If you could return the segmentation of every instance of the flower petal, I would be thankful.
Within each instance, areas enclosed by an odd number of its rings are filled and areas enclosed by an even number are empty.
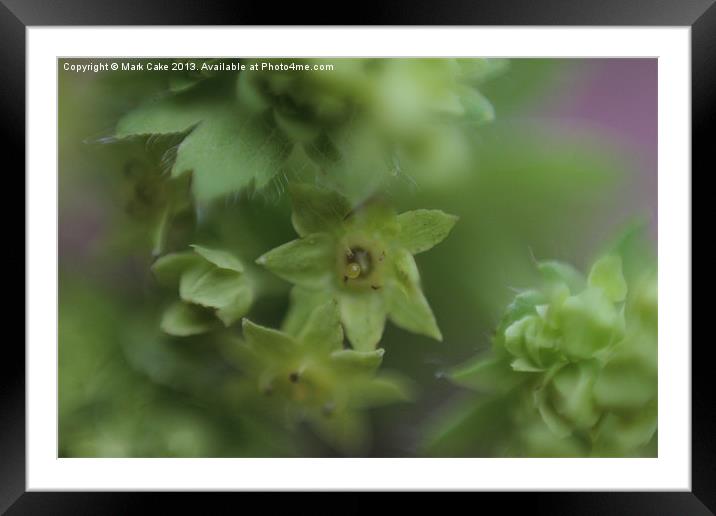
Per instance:
[[[248,344],[254,348],[259,353],[265,353],[283,355],[290,353],[296,349],[296,342],[289,335],[277,330],[269,328],[253,323],[247,319],[243,319],[242,324],[243,334]]]
[[[327,288],[332,278],[335,265],[335,240],[329,235],[325,233],[315,233],[279,246],[258,258],[256,262],[280,277],[292,283],[314,290]]]
[[[391,321],[398,326],[409,331],[425,335],[442,341],[442,335],[438,327],[433,313],[423,293],[419,283],[419,274],[413,256],[407,251],[397,252],[394,258],[395,272],[395,279],[387,284],[385,294],[387,299],[388,311]]]
[[[335,351],[331,354],[331,358],[334,364],[341,367],[355,371],[360,371],[371,372],[376,370],[381,363],[385,351],[382,349],[377,349],[373,351],[359,351],[348,349],[344,349]]]
[[[340,323],[339,313],[336,301],[332,300],[313,310],[306,323],[299,335],[298,340],[304,345],[315,351],[321,351],[326,353],[336,350],[341,349],[343,342],[343,330]]]
[[[552,287],[560,287],[562,284],[568,287],[570,293],[574,294],[582,291],[585,286],[585,280],[583,274],[570,265],[563,262],[552,260],[538,262],[537,266],[540,273],[546,282]]]
[[[398,216],[398,222],[400,226],[399,236],[398,240],[401,246],[408,250],[412,254],[416,254],[428,250],[440,242],[445,239],[458,220],[457,216],[447,214],[439,210],[433,210],[421,209],[403,213]]]
[[[594,357],[597,353],[606,348],[623,333],[624,319],[623,315],[606,296],[603,290],[594,287],[590,287],[581,293],[565,300],[560,309],[558,315],[563,338],[561,346],[562,352],[572,360],[579,360]]]
[[[242,279],[242,275],[236,272],[224,269],[219,269],[212,265],[205,263],[187,269],[181,276],[179,289],[181,299],[188,302],[219,309],[234,302],[237,296],[246,290],[246,281]]]
[[[291,335],[298,336],[306,324],[310,316],[316,308],[332,299],[331,293],[326,291],[316,291],[297,286],[294,286],[290,293],[290,299],[288,311],[282,323],[281,330]]]
[[[239,259],[229,252],[217,249],[212,249],[198,245],[192,245],[193,250],[207,261],[219,268],[239,272],[243,272],[244,268]]]
[[[366,408],[380,406],[395,402],[403,402],[413,400],[413,395],[411,385],[407,380],[399,376],[386,374],[377,377],[361,379],[357,381],[351,390],[349,405],[353,408]]]
[[[347,231],[353,231],[373,235],[379,235],[385,238],[394,239],[398,232],[398,227],[397,216],[392,206],[383,200],[378,198],[370,198],[362,204],[354,209],[346,218],[344,223]]]
[[[178,284],[181,274],[187,269],[201,262],[201,258],[192,252],[187,251],[185,252],[173,253],[165,255],[159,258],[152,264],[151,269],[158,282],[164,285],[174,285]]]
[[[236,280],[234,285],[236,289],[234,298],[229,302],[217,310],[216,314],[219,319],[228,327],[247,313],[249,310],[253,301],[253,289],[245,276],[241,275]]]
[[[188,336],[200,334],[214,329],[216,324],[212,314],[208,311],[197,306],[181,302],[176,302],[166,309],[162,317],[160,325],[162,331],[170,335],[177,336]]]
[[[371,291],[369,292],[345,293],[340,296],[339,302],[342,322],[347,336],[355,349],[361,351],[371,351],[375,349],[382,336],[386,317],[386,310],[383,297],[377,292]]]
[[[389,309],[389,317],[394,324],[406,330],[431,337],[442,342],[442,335],[438,326],[434,315],[421,289],[416,287],[410,291],[406,291],[400,288],[393,287],[388,289]]]
[[[594,287],[601,288],[612,302],[620,302],[625,299],[627,292],[627,286],[622,271],[622,262],[620,256],[610,255],[602,258],[593,265],[588,278],[588,285]]]
[[[350,211],[350,206],[347,199],[333,191],[305,184],[293,184],[290,188],[293,211],[292,216],[292,221],[297,233],[302,237],[312,233],[338,230],[344,218]]]

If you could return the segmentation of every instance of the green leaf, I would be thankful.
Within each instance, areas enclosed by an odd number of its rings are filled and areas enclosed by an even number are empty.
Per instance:
[[[247,319],[243,319],[242,324],[243,334],[245,339],[259,353],[264,352],[276,355],[285,355],[295,351],[297,344],[290,336],[282,332],[253,323]]]
[[[602,289],[610,300],[614,302],[620,302],[625,299],[627,292],[627,286],[622,271],[622,266],[621,257],[614,255],[610,255],[602,258],[593,265],[588,278],[588,283],[590,286]]]
[[[189,132],[178,147],[172,173],[175,177],[192,170],[194,176],[193,187],[196,198],[201,201],[206,201],[253,186],[258,189],[264,188],[281,169],[282,164],[290,151],[291,145],[276,126],[264,116],[249,113],[238,108],[234,102],[212,91],[199,93],[195,87],[189,94],[168,96],[135,109],[119,121],[116,133],[118,137]]]
[[[379,406],[399,401],[411,401],[413,396],[411,387],[404,379],[396,376],[382,375],[382,376],[366,379],[358,383],[355,387],[351,389],[351,395],[349,404],[353,408],[366,408]]]
[[[194,171],[194,192],[198,200],[207,201],[231,193],[238,192],[249,186],[262,190],[281,169],[282,165],[290,150],[290,145],[284,138],[279,130],[253,116],[246,116],[229,110],[213,116],[202,123],[183,141],[178,150],[174,169],[177,175],[187,171]]]
[[[371,351],[375,349],[382,336],[386,317],[386,310],[383,297],[374,291],[353,293],[341,293],[339,300],[341,318],[346,334],[355,349],[359,351]]]
[[[299,335],[298,340],[311,349],[317,351],[329,352],[337,349],[341,349],[343,342],[343,331],[340,322],[339,312],[336,301],[331,300],[315,309],[309,317],[305,325]]]
[[[396,268],[396,281],[386,285],[386,293],[388,313],[392,322],[398,326],[409,331],[425,335],[441,341],[442,337],[433,313],[419,285],[419,274],[412,255],[405,251],[396,253],[394,264]]]
[[[236,284],[237,289],[236,294],[233,300],[218,309],[216,312],[217,317],[228,327],[242,317],[247,314],[253,301],[253,290],[246,277],[243,276],[237,279]]]
[[[211,313],[206,310],[196,306],[180,302],[176,302],[165,310],[161,320],[160,327],[167,334],[175,336],[189,336],[203,333],[215,329],[215,323]]]
[[[332,299],[330,292],[321,290],[317,291],[294,286],[290,293],[290,302],[288,311],[282,324],[282,330],[287,333],[297,336],[302,330],[308,321],[310,316],[317,307]]]
[[[221,308],[233,302],[245,283],[237,272],[217,268],[204,262],[185,271],[181,276],[179,290],[181,298],[185,301],[201,305],[206,307]]]
[[[250,73],[240,73],[237,83],[237,93],[239,101],[243,106],[247,107],[250,111],[257,112],[268,110],[270,106],[269,102],[265,95],[261,92],[256,83],[255,76]]]
[[[152,267],[157,279],[165,283],[179,283],[179,291],[182,301],[216,309],[217,316],[227,327],[247,313],[253,300],[253,291],[250,281],[241,272],[243,268],[239,260],[228,252],[206,248],[201,246],[193,246],[195,253],[177,253],[160,258]]]
[[[175,253],[168,254],[159,258],[152,264],[151,269],[155,277],[160,284],[169,285],[167,286],[178,284],[181,274],[187,269],[198,264],[202,259],[195,254],[189,251],[185,252]]]
[[[275,109],[273,114],[277,124],[294,142],[310,142],[318,136],[320,131],[320,127],[307,121],[300,115],[290,116]]]
[[[158,134],[174,134],[187,132],[199,123],[209,117],[220,107],[214,99],[199,99],[194,95],[167,95],[156,99],[135,109],[119,120],[116,129],[116,136],[121,138],[134,136]]]
[[[385,352],[383,349],[377,349],[373,351],[358,351],[347,349],[332,352],[331,357],[332,361],[337,365],[349,369],[368,372],[376,370],[381,363]]]
[[[332,190],[328,190],[305,184],[293,184],[290,188],[293,209],[292,220],[294,227],[299,235],[304,236],[311,233],[333,231],[340,227],[345,217],[351,209],[347,199]]]
[[[195,252],[214,265],[222,269],[226,269],[240,273],[244,271],[243,265],[237,257],[227,251],[212,249],[198,245],[191,245]]]
[[[256,263],[265,267],[278,276],[294,284],[315,290],[327,287],[332,279],[335,266],[335,241],[330,235],[323,233],[315,233],[287,243],[275,248],[257,259]]]
[[[583,274],[569,264],[557,261],[540,261],[537,266],[539,271],[547,282],[552,285],[556,285],[563,284],[567,286],[572,294],[576,294],[584,289],[586,285]]]
[[[458,219],[456,216],[447,214],[439,210],[420,209],[403,213],[397,216],[400,229],[398,241],[400,245],[406,249],[412,254],[416,254],[428,250],[446,238]]]
[[[493,392],[491,391],[504,392],[514,387],[526,379],[525,375],[519,375],[510,369],[510,365],[508,361],[503,359],[499,359],[492,356],[483,357],[481,356],[462,365],[455,368],[448,376],[451,380],[459,385],[480,391]]]

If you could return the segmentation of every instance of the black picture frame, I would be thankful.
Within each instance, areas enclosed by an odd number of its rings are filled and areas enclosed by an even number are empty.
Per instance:
[[[716,127],[716,7],[714,0],[604,0],[600,2],[576,2],[572,0],[509,1],[457,0],[435,2],[416,0],[409,7],[381,2],[362,2],[359,6],[343,8],[349,17],[333,14],[341,11],[324,9],[334,17],[322,20],[302,2],[277,8],[273,4],[252,2],[125,0],[121,2],[93,0],[0,0],[0,110],[2,114],[2,138],[7,174],[18,178],[25,165],[25,29],[30,26],[55,25],[229,25],[302,23],[309,25],[325,24],[408,25],[641,25],[691,26],[692,104],[692,169],[707,172],[706,157],[713,145],[708,136]],[[690,514],[712,514],[716,512],[716,425],[710,416],[716,404],[710,379],[708,349],[714,345],[709,339],[692,343],[692,492],[596,493],[531,493],[516,495],[478,494],[482,497],[500,496],[499,503],[504,510],[528,503],[531,513],[550,514]],[[25,493],[25,353],[19,339],[6,337],[4,345],[0,381],[0,513],[28,514],[128,513],[146,506],[149,497],[161,497],[161,503],[169,503],[166,495],[147,493]],[[11,259],[7,270],[17,270],[26,258],[19,245],[5,255]],[[17,209],[4,202],[5,224],[17,227]],[[182,495],[181,502],[185,509],[193,508]]]

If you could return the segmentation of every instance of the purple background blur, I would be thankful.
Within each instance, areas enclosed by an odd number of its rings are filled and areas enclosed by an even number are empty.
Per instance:
[[[530,116],[552,120],[565,129],[590,126],[616,142],[633,160],[632,164],[638,176],[638,188],[633,199],[638,205],[647,207],[651,211],[654,237],[657,221],[658,113],[658,59],[599,59],[574,61],[570,72],[562,75],[562,80],[543,98],[529,107]]]

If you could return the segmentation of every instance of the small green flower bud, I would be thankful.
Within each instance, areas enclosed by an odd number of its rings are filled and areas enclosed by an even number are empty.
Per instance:
[[[556,262],[540,262],[539,269],[545,279],[543,288],[522,293],[510,304],[494,337],[494,353],[457,369],[451,376],[456,383],[492,393],[495,398],[509,393],[515,404],[512,415],[514,446],[524,446],[528,455],[541,455],[549,448],[553,453],[586,454],[581,448],[585,445],[597,454],[622,456],[636,454],[653,438],[656,428],[656,358],[656,276],[627,287],[619,256],[609,255],[596,262],[587,278],[570,266]],[[539,427],[550,429],[545,434]]]
[[[320,430],[326,430],[321,426],[329,418],[337,423],[351,425],[360,420],[362,408],[408,399],[408,395],[403,385],[395,379],[375,374],[382,360],[383,350],[360,352],[343,349],[343,334],[336,302],[328,302],[313,309],[299,331],[293,334],[260,326],[244,319],[243,324],[244,341],[240,343],[243,374],[259,393],[271,396],[271,400],[264,399],[266,403],[276,403],[276,416],[283,419],[286,415],[295,420],[306,419]],[[341,434],[337,428],[327,433],[338,440]]]

